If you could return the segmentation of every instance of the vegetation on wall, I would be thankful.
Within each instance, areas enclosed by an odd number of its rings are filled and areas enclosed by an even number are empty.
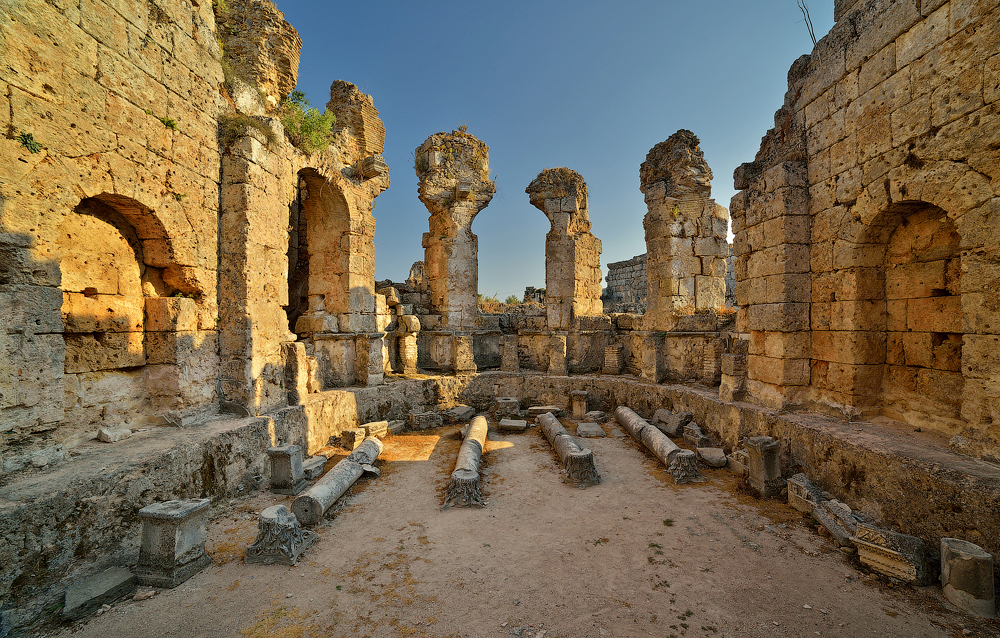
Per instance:
[[[332,142],[333,134],[332,127],[336,120],[334,114],[327,109],[322,113],[317,109],[312,107],[302,91],[295,90],[282,102],[280,118],[285,130],[286,136],[292,144],[304,152],[311,153],[326,147]]]

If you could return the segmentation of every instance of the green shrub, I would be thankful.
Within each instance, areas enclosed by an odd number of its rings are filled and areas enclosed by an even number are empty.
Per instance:
[[[32,133],[25,132],[21,132],[16,138],[22,147],[34,154],[40,152],[43,148],[40,143],[35,140]]]
[[[505,300],[506,305],[507,304],[519,304],[520,302],[519,298],[514,295],[509,295]]]
[[[231,145],[244,134],[245,128],[249,127],[261,133],[265,140],[265,145],[269,148],[278,142],[273,129],[262,121],[253,117],[242,114],[227,114],[220,115],[218,119],[219,127],[219,141],[224,148]]]
[[[318,109],[312,108],[303,91],[295,90],[281,104],[281,121],[285,129],[286,135],[291,143],[304,152],[311,153],[329,146],[333,137],[332,127],[336,120],[334,114],[327,109],[321,114]]]

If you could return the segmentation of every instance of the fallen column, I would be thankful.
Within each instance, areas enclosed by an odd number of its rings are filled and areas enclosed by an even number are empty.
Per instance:
[[[677,458],[682,449],[656,427],[649,424],[631,409],[620,405],[615,411],[615,418],[629,434],[653,453],[670,471],[677,483],[700,482],[706,479],[697,470],[696,458],[692,458],[685,454],[681,460]]]
[[[488,431],[488,422],[483,416],[476,416],[468,427],[465,438],[457,456],[455,469],[452,473],[450,482],[442,509],[455,505],[466,507],[473,506],[484,507],[485,503],[482,497],[480,479],[478,470]]]
[[[568,481],[582,489],[600,483],[600,478],[594,465],[593,452],[588,449],[581,450],[575,440],[554,416],[550,413],[538,415],[538,421],[543,432],[564,465]]]
[[[305,525],[313,525],[319,522],[332,504],[349,489],[365,471],[378,473],[371,465],[377,458],[383,449],[383,445],[380,440],[374,437],[368,437],[347,457],[341,460],[314,485],[295,500],[292,505],[292,510],[298,520]]]

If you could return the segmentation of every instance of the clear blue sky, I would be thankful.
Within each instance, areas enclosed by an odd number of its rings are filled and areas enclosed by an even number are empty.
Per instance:
[[[376,199],[376,279],[405,280],[412,262],[422,259],[421,236],[428,228],[428,213],[418,199],[411,152],[430,135],[468,124],[469,132],[490,145],[490,170],[496,177],[497,195],[472,226],[479,239],[479,291],[521,297],[525,286],[544,287],[544,237],[550,226],[542,213],[530,205],[524,189],[543,168],[566,166],[579,172],[588,183],[593,233],[603,241],[602,266],[646,252],[642,222],[646,209],[638,185],[638,169],[649,149],[682,127],[695,131],[714,174],[713,197],[727,208],[733,193],[732,170],[741,163],[752,160],[783,99],[789,65],[813,47],[795,0],[525,1],[335,2],[328,0],[277,0],[276,4],[303,39],[298,88],[321,110],[329,98],[329,84],[337,78],[352,82],[372,97],[386,128],[385,158],[391,170],[391,187]],[[809,4],[818,39],[832,28],[833,0],[813,0]]]

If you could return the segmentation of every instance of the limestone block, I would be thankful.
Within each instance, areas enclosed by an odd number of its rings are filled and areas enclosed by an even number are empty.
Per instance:
[[[179,297],[145,297],[145,330],[149,332],[160,332],[193,331],[198,329],[197,320],[197,305],[194,299]]]
[[[707,447],[698,447],[697,450],[698,457],[702,459],[709,466],[718,468],[727,466],[728,460],[723,448]]]
[[[445,421],[450,424],[461,423],[469,423],[476,414],[476,410],[470,406],[460,405],[443,411],[442,415]]]
[[[338,332],[339,325],[337,316],[322,313],[308,313],[300,316],[296,319],[295,330],[296,334],[305,335],[315,333],[334,333]]]
[[[357,449],[366,437],[365,430],[360,428],[348,428],[343,430],[342,431],[340,437],[340,446],[350,450]]]
[[[549,338],[548,357],[548,366],[547,371],[549,375],[565,376],[568,374],[566,353],[567,341],[565,334],[554,335]]]
[[[923,541],[919,538],[879,528],[866,523],[858,523],[856,535],[850,539],[857,546],[859,558],[862,563],[883,574],[897,578],[913,584],[924,585],[930,581],[931,573],[928,562],[928,550]]]
[[[126,332],[124,333],[107,333],[69,334],[65,336],[66,346],[65,373],[74,373],[116,369],[146,365],[145,351],[142,332]]]
[[[970,542],[954,538],[941,538],[941,581],[946,598],[961,609],[979,617],[988,618],[996,618],[995,592],[993,570],[993,556],[978,546]]]
[[[677,413],[670,413],[663,415],[659,421],[656,420],[655,415],[653,424],[661,431],[669,436],[676,438],[683,435],[685,427],[690,423],[694,415],[690,412],[679,412]]]
[[[297,445],[281,445],[266,449],[267,454],[270,459],[270,490],[274,493],[296,495],[307,486],[302,464],[303,460],[302,448]]]
[[[424,430],[443,426],[443,419],[442,415],[436,412],[429,412],[411,412],[409,415],[410,425],[410,429],[415,430]]]
[[[700,426],[694,422],[690,422],[683,427],[683,437],[685,442],[689,445],[695,448],[707,448],[712,446],[711,439],[704,434]]]
[[[477,371],[477,367],[474,358],[474,344],[472,336],[460,335],[454,336],[454,370],[456,374],[469,373],[473,373]]]
[[[420,331],[421,327],[419,318],[414,315],[410,314],[408,315],[403,315],[399,316],[398,322],[400,330],[409,333],[415,333]]]
[[[527,427],[527,421],[518,419],[511,419],[505,418],[500,420],[498,426],[501,431],[508,432],[523,432]]]
[[[520,407],[519,400],[515,397],[497,397],[495,400],[495,417],[499,419],[506,417],[516,417],[520,415]]]
[[[598,423],[580,423],[577,427],[576,432],[576,436],[583,438],[602,438],[607,436],[603,428]]]
[[[728,456],[728,462],[727,467],[738,475],[742,476],[748,474],[749,468],[749,451],[744,447],[743,449],[735,450]]]
[[[586,413],[584,417],[587,421],[599,423],[604,420],[606,416],[606,412],[594,410]]]
[[[778,495],[785,486],[785,482],[781,477],[780,463],[778,454],[780,449],[780,442],[768,436],[759,436],[755,437],[748,437],[746,441],[749,458],[748,472],[751,487],[756,491],[761,498],[772,498]]]
[[[95,575],[79,580],[66,589],[63,607],[61,611],[62,618],[66,620],[77,620],[86,616],[100,608],[103,604],[112,602],[134,590],[136,578],[129,570],[121,567],[111,567]]]
[[[38,334],[49,333],[60,333],[64,329],[60,309],[63,302],[63,293],[58,288],[52,287],[24,285],[0,285],[0,308],[4,308],[6,316],[0,320],[0,329],[10,333]]]
[[[96,437],[98,441],[109,443],[115,443],[123,440],[131,436],[132,432],[130,428],[121,428],[104,427],[100,428]]]
[[[365,432],[366,437],[371,436],[373,437],[384,438],[388,436],[389,426],[389,421],[377,421],[363,424],[359,427]]]
[[[327,456],[319,455],[314,455],[303,461],[302,467],[306,480],[313,480],[320,477],[323,473],[326,464],[328,460]]]
[[[90,296],[76,293],[65,293],[61,311],[66,332],[71,333],[143,331],[143,313],[141,299],[114,295],[102,295],[98,294]]]
[[[139,582],[145,585],[172,588],[185,581],[210,563],[211,559],[205,552],[206,525],[211,501],[207,499],[186,499],[161,502],[144,507],[139,512],[139,517],[143,524],[139,558],[135,570]]]
[[[561,410],[556,405],[538,405],[534,406],[529,406],[528,411],[528,417],[537,417],[543,414],[551,412],[557,416]]]
[[[571,391],[571,398],[573,418],[582,419],[587,411],[587,391],[582,390],[580,391]]]

